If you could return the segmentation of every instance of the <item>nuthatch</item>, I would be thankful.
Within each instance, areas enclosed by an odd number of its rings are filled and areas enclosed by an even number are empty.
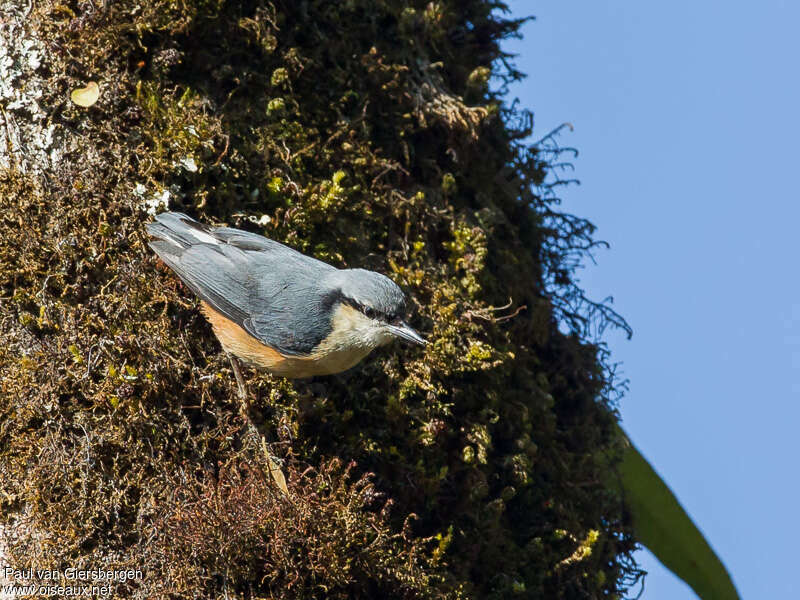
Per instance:
[[[353,367],[377,347],[399,338],[423,345],[426,341],[405,323],[406,299],[400,288],[385,275],[362,269],[339,269],[257,234],[226,227],[209,227],[181,213],[167,212],[157,216],[156,221],[147,225],[147,231],[154,238],[149,245],[201,300],[201,308],[230,359],[243,399],[246,393],[239,362],[289,378],[300,378],[337,373]]]

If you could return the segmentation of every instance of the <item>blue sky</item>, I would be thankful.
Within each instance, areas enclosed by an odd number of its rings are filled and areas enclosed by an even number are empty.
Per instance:
[[[635,443],[666,480],[727,566],[743,598],[799,598],[800,582],[796,575],[800,483],[797,440],[800,417],[800,282],[798,275],[800,204],[793,175],[799,169],[800,55],[800,3],[774,0],[758,2],[686,1],[667,2],[542,0],[510,3],[513,15],[538,17],[523,28],[524,39],[508,41],[504,48],[518,54],[516,65],[530,76],[510,92],[535,113],[537,138],[566,120],[576,127],[560,141],[580,149],[575,172],[583,184],[564,191],[564,210],[592,220],[612,249],[599,252],[598,264],[580,271],[581,283],[596,300],[613,294],[616,308],[635,329],[632,341],[619,334],[606,335],[615,360],[621,361],[631,388],[621,404],[623,424]],[[689,600],[696,596],[644,551],[638,559],[648,571],[643,600]]]

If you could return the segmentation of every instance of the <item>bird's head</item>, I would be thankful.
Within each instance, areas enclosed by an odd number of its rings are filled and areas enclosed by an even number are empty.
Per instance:
[[[397,337],[423,346],[427,343],[420,335],[405,322],[407,311],[406,297],[397,284],[387,277],[379,273],[362,269],[338,270],[335,275],[336,284],[341,293],[341,302],[352,308],[365,317],[365,335],[374,339],[377,346],[386,343]]]

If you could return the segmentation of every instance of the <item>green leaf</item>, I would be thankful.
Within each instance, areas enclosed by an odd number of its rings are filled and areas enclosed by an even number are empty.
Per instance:
[[[665,483],[631,442],[625,433],[620,430],[625,448],[622,461],[619,467],[620,484],[627,509],[631,512],[636,538],[653,553],[661,563],[689,585],[702,600],[739,600],[739,596],[729,574],[702,534]]]

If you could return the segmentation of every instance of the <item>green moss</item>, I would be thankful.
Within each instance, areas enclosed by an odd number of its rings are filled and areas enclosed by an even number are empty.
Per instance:
[[[273,87],[278,87],[287,82],[289,77],[288,72],[286,68],[281,67],[274,70],[271,76],[270,82]]]
[[[472,88],[479,90],[483,90],[487,86],[491,73],[491,69],[485,66],[481,66],[474,69],[469,75],[467,79],[467,85]]]
[[[278,97],[270,100],[267,105],[267,114],[270,116],[280,116],[284,114],[286,110],[286,101],[282,98]]]
[[[41,36],[63,50],[48,57],[51,80],[42,105],[61,106],[78,73],[99,73],[112,85],[90,112],[67,105],[53,119],[77,143],[45,185],[13,169],[0,173],[0,468],[3,510],[29,514],[38,534],[12,541],[8,556],[16,564],[38,555],[43,567],[74,566],[145,569],[147,579],[115,588],[115,597],[436,598],[591,598],[618,595],[636,573],[627,556],[634,546],[617,497],[600,484],[616,443],[602,349],[579,335],[563,335],[557,324],[570,297],[570,266],[582,239],[555,215],[543,183],[550,155],[520,145],[528,121],[485,85],[489,71],[514,78],[499,62],[501,41],[519,27],[483,1],[426,3],[213,1],[120,0],[104,10],[37,2],[31,21]],[[191,294],[146,247],[147,199],[166,192],[170,206],[211,222],[251,229],[342,267],[361,267],[385,272],[406,288],[415,310],[412,323],[431,340],[425,350],[396,345],[379,350],[350,372],[305,384],[248,372],[255,399],[251,416],[287,475],[291,501],[276,492],[259,441],[248,435],[227,362]],[[508,167],[525,183],[508,192],[496,183]]]
[[[447,196],[455,194],[457,190],[457,186],[455,178],[452,173],[445,173],[442,178],[442,192]]]

